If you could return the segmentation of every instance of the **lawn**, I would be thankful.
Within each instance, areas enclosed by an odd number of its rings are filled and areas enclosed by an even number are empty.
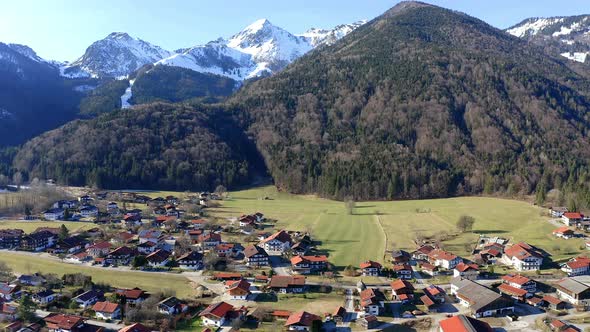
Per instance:
[[[84,222],[76,222],[60,221],[56,222],[48,221],[24,221],[4,220],[0,220],[0,229],[22,229],[26,233],[30,233],[34,231],[40,227],[51,227],[55,228],[60,227],[63,223],[67,227],[71,234],[76,232],[93,228],[98,226],[96,224]]]
[[[169,289],[175,292],[178,297],[185,298],[192,296],[193,291],[188,279],[182,276],[174,274],[153,274],[129,271],[119,271],[107,268],[95,268],[64,263],[40,257],[13,253],[9,252],[0,252],[0,261],[7,263],[16,273],[33,273],[39,271],[46,273],[54,273],[60,276],[69,273],[83,273],[92,276],[93,281],[107,284],[115,287],[128,288],[138,287],[151,292],[155,292]]]
[[[278,294],[278,301],[274,302],[258,302],[258,307],[275,310],[285,310],[293,312],[303,310],[315,313],[329,313],[334,312],[336,308],[344,305],[344,296],[335,292],[326,294],[324,293],[288,294]]]
[[[357,202],[353,215],[349,215],[344,203],[320,198],[310,195],[294,195],[279,192],[273,187],[268,186],[229,193],[229,198],[222,202],[221,207],[210,210],[212,215],[223,218],[236,217],[242,214],[260,211],[269,217],[277,220],[276,229],[311,231],[314,238],[322,243],[321,248],[329,254],[331,262],[337,266],[356,265],[367,258],[384,262],[384,252],[394,247],[411,250],[415,248],[413,240],[418,232],[428,237],[443,233],[457,234],[455,223],[461,215],[469,215],[474,217],[476,221],[472,232],[461,234],[444,242],[445,248],[460,255],[467,255],[469,249],[467,245],[474,244],[479,234],[496,235],[509,238],[515,241],[525,241],[540,247],[553,254],[555,260],[579,253],[583,241],[578,239],[566,240],[556,240],[550,233],[555,227],[550,224],[540,208],[523,201],[485,197],[467,197],[440,199],[401,201]]]

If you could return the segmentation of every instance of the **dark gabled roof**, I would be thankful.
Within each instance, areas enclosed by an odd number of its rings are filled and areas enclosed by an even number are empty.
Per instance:
[[[249,258],[257,254],[268,256],[268,255],[264,249],[256,245],[250,245],[244,249],[244,254],[246,258]]]
[[[102,292],[95,290],[89,290],[75,297],[74,299],[77,299],[81,301],[85,302],[98,298],[102,296]]]
[[[203,254],[200,253],[195,251],[191,251],[181,256],[177,259],[177,262],[188,261],[192,261],[196,260],[198,261],[203,259]]]
[[[269,287],[274,288],[283,288],[293,286],[304,286],[305,284],[305,277],[303,276],[273,276],[270,281],[269,286]]]

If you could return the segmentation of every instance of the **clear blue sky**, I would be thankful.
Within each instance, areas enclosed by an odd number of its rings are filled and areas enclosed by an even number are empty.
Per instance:
[[[325,28],[366,18],[371,19],[396,4],[399,0],[301,0],[297,1],[279,0],[102,0],[17,0],[3,1],[0,13],[0,41],[22,43],[30,46],[45,58],[59,60],[73,60],[81,55],[88,45],[114,31],[122,31],[171,50],[203,43],[221,37],[227,37],[239,31],[253,21],[260,18],[267,18],[274,24],[294,33],[300,33],[311,27]],[[461,11],[481,19],[499,28],[505,28],[532,16],[554,16],[590,13],[590,1],[583,0],[426,0],[426,2]]]

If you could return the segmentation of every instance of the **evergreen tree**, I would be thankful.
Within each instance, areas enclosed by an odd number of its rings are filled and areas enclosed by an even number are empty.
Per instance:
[[[35,314],[36,306],[29,295],[27,294],[28,295],[23,295],[19,301],[19,305],[17,309],[18,316],[23,320],[26,322],[30,322],[35,318]]]
[[[62,240],[68,237],[69,237],[69,231],[67,227],[63,224],[60,227],[59,234],[58,236],[60,240]]]

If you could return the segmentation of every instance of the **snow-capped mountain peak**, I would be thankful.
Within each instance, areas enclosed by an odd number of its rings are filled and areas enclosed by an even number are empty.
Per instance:
[[[104,38],[95,42],[88,47],[84,55],[75,61],[61,69],[62,75],[70,77],[82,77],[86,76],[97,77],[124,77],[135,71],[144,65],[153,63],[173,55],[174,53],[130,35],[124,32],[113,32]]]
[[[330,45],[334,43],[338,40],[342,38],[360,26],[366,23],[368,20],[362,20],[352,23],[339,25],[331,29],[324,29],[312,28],[301,34],[299,36],[306,38],[311,45],[315,47],[322,45]]]
[[[46,62],[45,60],[38,56],[34,50],[28,46],[20,44],[8,44],[8,47],[21,54],[36,62]]]

